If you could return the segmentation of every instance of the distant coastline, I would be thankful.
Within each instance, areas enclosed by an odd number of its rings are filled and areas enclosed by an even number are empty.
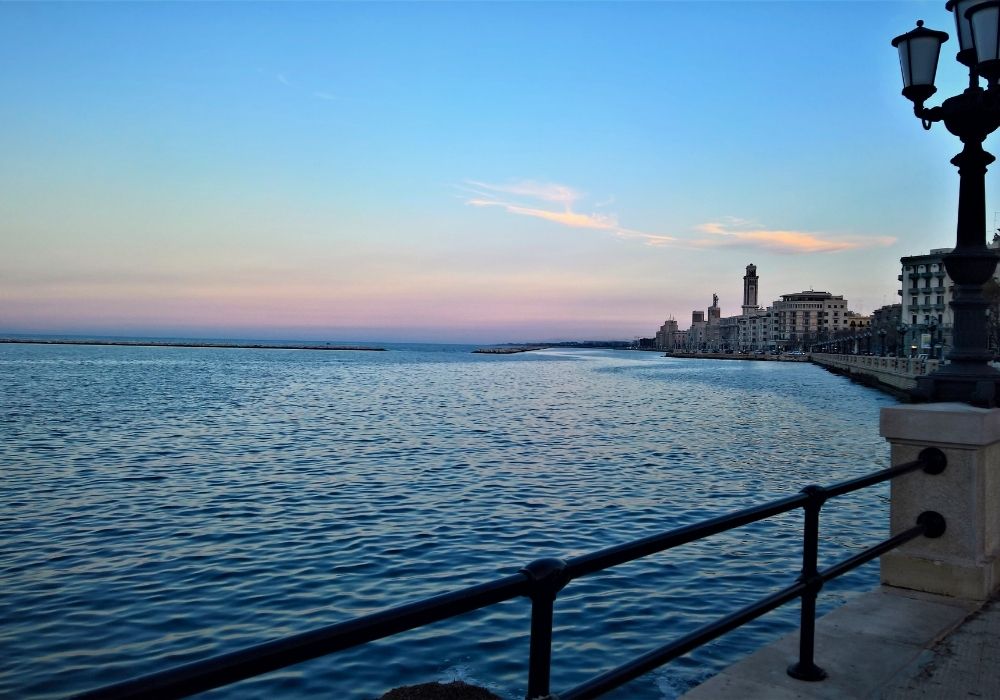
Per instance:
[[[481,354],[513,354],[527,352],[542,349],[547,346],[527,346],[505,347],[488,347],[478,348],[472,351],[472,353]]]
[[[581,341],[532,342],[528,343],[506,343],[481,347],[472,351],[473,353],[492,354],[512,354],[550,348],[594,349],[631,350],[638,349],[633,342],[627,341],[603,340],[587,340]]]
[[[110,346],[151,347],[212,348],[243,349],[321,350],[330,351],[386,351],[386,348],[369,346],[341,345],[324,344],[320,345],[221,342],[199,341],[110,340],[92,339],[44,339],[0,338],[0,343],[9,344],[85,345]]]

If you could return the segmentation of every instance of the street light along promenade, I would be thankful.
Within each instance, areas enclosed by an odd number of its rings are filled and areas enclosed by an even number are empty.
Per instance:
[[[947,99],[938,107],[925,107],[924,102],[936,92],[934,82],[941,45],[949,38],[946,33],[925,28],[921,19],[916,28],[892,40],[892,45],[898,49],[904,86],[901,94],[914,103],[914,112],[927,130],[937,121],[964,143],[963,150],[950,161],[959,168],[960,182],[956,244],[954,250],[943,258],[947,271],[955,285],[951,304],[954,315],[953,347],[947,358],[950,362],[918,383],[917,397],[927,401],[959,401],[986,407],[997,406],[1000,373],[989,365],[986,312],[988,305],[981,288],[993,275],[998,258],[986,247],[985,179],[986,167],[996,159],[981,147],[987,136],[1000,126],[1000,0],[950,0],[945,7],[954,14],[960,46],[956,59],[969,68],[969,87],[960,94]],[[979,85],[982,77],[988,82],[985,90]]]

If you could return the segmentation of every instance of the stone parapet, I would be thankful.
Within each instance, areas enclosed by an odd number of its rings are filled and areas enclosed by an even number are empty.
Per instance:
[[[904,391],[911,391],[917,387],[917,379],[938,369],[939,361],[889,357],[819,353],[810,353],[810,360],[814,363],[836,372],[859,378],[867,378],[885,386]]]
[[[921,511],[935,511],[943,515],[947,523],[946,533],[937,539],[919,538],[881,557],[881,578],[886,585],[969,599],[984,600],[1000,588],[1000,409],[982,409],[954,402],[890,407],[881,410],[880,433],[890,442],[892,464],[896,465],[915,460],[923,448],[935,447],[944,451],[948,464],[943,474],[931,475],[919,471],[894,479],[891,486],[890,528],[893,535],[912,527]]]

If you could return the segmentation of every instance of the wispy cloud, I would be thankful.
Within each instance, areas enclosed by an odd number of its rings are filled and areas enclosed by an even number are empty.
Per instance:
[[[302,84],[302,81],[294,81],[289,77],[287,73],[280,71],[257,69],[261,75],[293,90],[293,94],[304,96],[308,95],[313,98],[328,101],[340,101],[341,97],[334,93],[328,90],[319,89],[311,90],[309,86]]]
[[[509,213],[539,218],[558,223],[570,227],[614,231],[619,229],[617,220],[613,217],[596,214],[583,214],[570,211],[555,211],[523,206],[501,201],[485,199],[471,199],[466,202],[471,206],[486,207],[492,206],[501,207]]]
[[[622,227],[614,214],[584,213],[575,210],[575,205],[585,199],[585,195],[569,186],[555,183],[543,183],[532,181],[521,181],[504,184],[493,184],[468,179],[461,189],[475,196],[466,198],[466,204],[478,207],[497,207],[511,214],[542,219],[573,228],[608,231],[622,238],[642,240],[650,245],[661,245],[676,240],[669,236],[648,233]],[[562,205],[561,209],[545,208],[543,204],[553,204]]]
[[[763,227],[744,220],[730,217],[721,222],[707,222],[696,227],[697,231],[708,236],[692,241],[692,245],[703,248],[732,247],[753,248],[788,254],[819,253],[839,252],[874,247],[885,247],[895,242],[895,238],[880,236],[866,237],[829,235],[825,233]]]
[[[686,234],[651,233],[622,226],[616,214],[597,212],[585,213],[578,210],[586,198],[585,194],[568,185],[527,180],[498,184],[468,179],[460,186],[467,205],[485,208],[498,208],[510,214],[540,219],[568,227],[608,232],[620,238],[637,241],[649,246],[695,249],[746,248],[785,254],[807,254],[834,253],[873,247],[885,247],[895,242],[895,238],[880,236],[864,237],[839,235],[822,232],[768,227],[735,217],[727,217],[697,225]],[[604,208],[615,202],[610,196],[593,204],[594,208]]]
[[[563,204],[568,208],[583,197],[581,193],[568,186],[554,183],[540,183],[532,181],[523,181],[501,185],[484,183],[479,181],[469,180],[466,184],[494,195],[503,194],[526,197],[532,199]]]

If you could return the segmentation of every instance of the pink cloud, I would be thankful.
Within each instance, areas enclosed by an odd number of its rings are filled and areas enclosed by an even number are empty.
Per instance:
[[[498,207],[511,214],[542,219],[569,227],[612,232],[619,237],[627,239],[638,239],[651,246],[665,245],[676,240],[672,237],[660,234],[652,234],[622,227],[615,215],[598,213],[587,214],[574,211],[573,205],[584,196],[569,186],[553,183],[541,183],[526,181],[505,185],[496,185],[470,180],[465,183],[476,196],[466,200],[466,204],[478,207]],[[524,199],[563,204],[563,210],[556,211],[527,203]],[[520,201],[510,201],[497,195],[515,195]],[[612,200],[607,200],[598,206],[610,204]]]
[[[894,238],[878,236],[861,238],[789,229],[774,229],[761,226],[740,218],[728,217],[696,226],[695,231],[700,235],[683,237],[646,232],[622,227],[616,214],[580,213],[574,207],[584,197],[576,189],[563,184],[523,181],[501,185],[466,180],[466,189],[476,195],[466,199],[466,204],[478,207],[495,207],[514,215],[532,217],[569,227],[610,232],[620,238],[639,241],[651,247],[710,248],[750,248],[786,254],[832,253],[874,247],[885,247],[895,242]],[[546,208],[543,203],[562,204],[562,209]]]
[[[802,231],[756,227],[742,220],[729,218],[726,223],[710,222],[698,225],[695,230],[712,237],[693,241],[692,245],[699,247],[748,247],[789,254],[818,253],[838,252],[873,247],[885,247],[895,242],[894,238],[881,236],[865,237],[841,237]]]
[[[511,203],[496,200],[475,199],[467,201],[467,204],[480,207],[497,206],[511,213],[543,219],[571,227],[614,231],[620,229],[614,217],[596,214],[589,215],[568,211],[553,211],[516,205]]]

